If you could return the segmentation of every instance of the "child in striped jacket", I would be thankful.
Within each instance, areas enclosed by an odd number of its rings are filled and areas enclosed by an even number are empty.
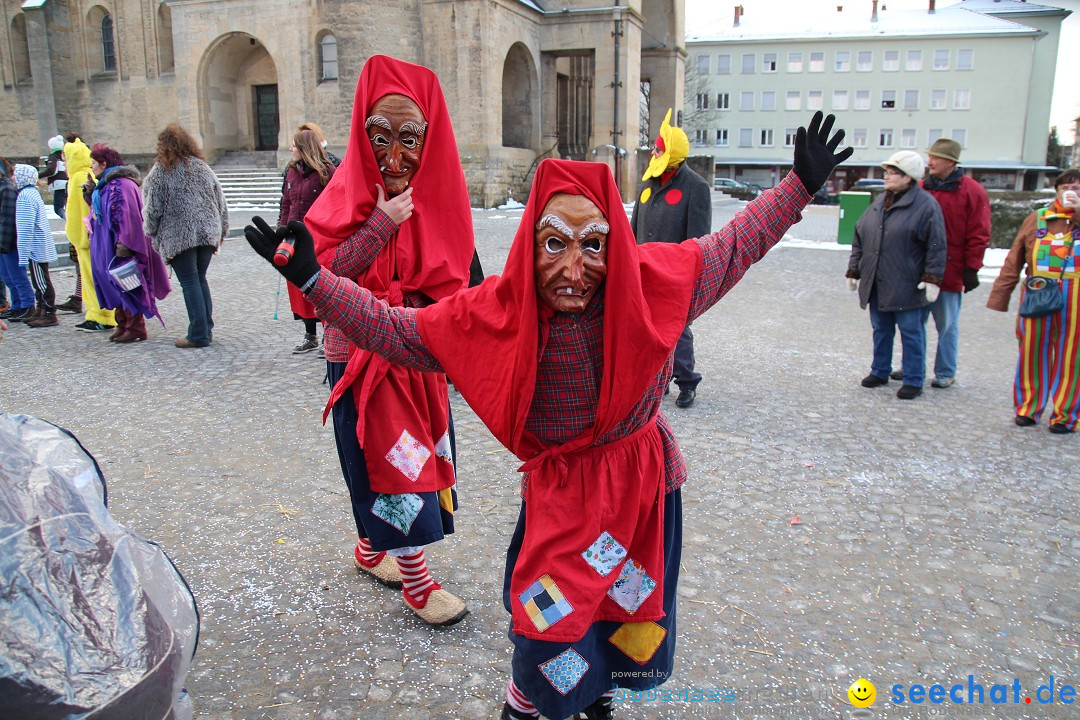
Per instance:
[[[57,325],[55,302],[55,291],[49,272],[49,263],[57,261],[57,256],[45,205],[37,188],[38,172],[33,166],[17,164],[14,170],[14,182],[17,194],[16,215],[17,244],[20,267],[29,267],[37,306],[35,314],[25,321],[29,327],[44,327]]]

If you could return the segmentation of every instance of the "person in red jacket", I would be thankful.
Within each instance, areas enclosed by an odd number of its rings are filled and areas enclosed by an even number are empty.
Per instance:
[[[321,138],[312,130],[302,127],[295,133],[291,149],[292,157],[285,177],[278,221],[278,227],[287,226],[290,221],[297,220],[302,221],[310,208],[334,174],[335,167],[320,142]],[[316,332],[317,319],[311,306],[296,287],[289,283],[288,290],[290,305],[295,318],[304,322],[305,330],[304,339],[292,350],[294,354],[306,353],[319,348]]]
[[[961,149],[960,142],[947,138],[938,138],[928,150],[929,173],[920,185],[933,195],[941,207],[945,222],[947,253],[945,274],[937,300],[930,306],[938,336],[932,388],[947,388],[955,382],[958,351],[958,321],[962,295],[979,286],[978,271],[983,266],[983,255],[989,243],[991,222],[988,195],[979,182],[965,175],[958,167]]]

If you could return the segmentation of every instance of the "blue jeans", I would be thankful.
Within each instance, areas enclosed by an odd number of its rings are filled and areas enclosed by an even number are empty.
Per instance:
[[[922,388],[925,378],[925,335],[924,312],[923,308],[894,312],[886,312],[878,309],[876,290],[871,293],[869,305],[871,323],[873,330],[873,359],[870,373],[879,378],[888,378],[891,370],[894,337],[896,328],[900,328],[902,348],[902,362],[903,384]]]
[[[27,269],[19,266],[19,258],[17,250],[6,253],[0,253],[0,276],[7,286],[10,297],[10,305],[12,309],[32,308],[35,304],[35,297],[33,288],[29,280]]]
[[[211,246],[199,246],[180,253],[172,259],[171,264],[182,287],[183,295],[189,319],[187,339],[197,345],[208,345],[212,339],[212,331],[214,324],[212,318],[212,302],[206,278],[206,271],[216,248]]]
[[[958,318],[961,308],[962,292],[941,291],[936,301],[929,306],[929,311],[933,316],[938,337],[934,369],[935,378],[954,378],[956,373],[958,350]]]

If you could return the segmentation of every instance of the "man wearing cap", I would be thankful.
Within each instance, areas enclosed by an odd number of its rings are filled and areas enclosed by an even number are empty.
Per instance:
[[[684,162],[689,152],[689,142],[684,130],[670,125],[672,110],[669,108],[656,138],[650,163],[642,179],[645,183],[635,204],[631,220],[631,225],[638,244],[649,242],[681,243],[686,240],[707,235],[711,230],[711,193],[708,183]],[[683,330],[676,347],[674,357],[673,377],[680,390],[676,400],[676,407],[689,408],[696,398],[696,388],[703,377],[695,369],[693,335],[688,323]]]
[[[873,337],[873,359],[870,372],[861,382],[863,387],[871,388],[886,385],[890,377],[895,329],[900,328],[902,347],[902,386],[896,394],[899,399],[910,400],[921,394],[925,376],[925,308],[936,299],[945,269],[945,229],[941,209],[930,194],[917,185],[925,172],[921,155],[911,151],[899,151],[881,164],[885,169],[885,192],[877,197],[857,223],[846,277],[851,290],[858,290],[861,308],[869,305]]]
[[[920,185],[933,195],[942,209],[947,241],[947,257],[944,277],[938,298],[930,306],[938,336],[932,388],[947,388],[954,383],[957,366],[958,344],[958,316],[960,312],[962,293],[968,293],[979,285],[978,270],[983,266],[983,255],[989,243],[991,223],[988,195],[980,183],[965,175],[958,167],[961,149],[960,142],[947,138],[938,138],[928,150],[929,173]]]

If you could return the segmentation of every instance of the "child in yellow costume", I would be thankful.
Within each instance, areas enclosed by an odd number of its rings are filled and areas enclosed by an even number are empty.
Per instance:
[[[81,282],[83,303],[86,310],[85,321],[77,325],[77,329],[92,332],[115,328],[114,310],[101,309],[94,286],[91,267],[89,234],[84,219],[90,215],[90,208],[83,198],[82,188],[88,178],[92,180],[90,150],[79,138],[64,145],[64,155],[68,173],[70,191],[67,198],[65,231],[69,242],[76,249]]]

